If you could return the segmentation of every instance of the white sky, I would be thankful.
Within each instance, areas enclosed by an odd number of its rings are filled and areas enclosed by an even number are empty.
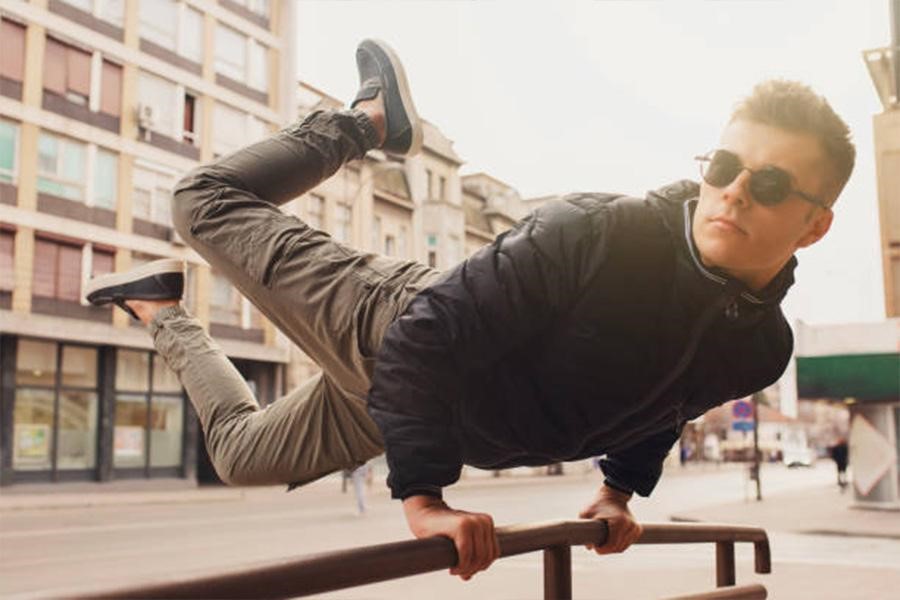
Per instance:
[[[356,43],[369,36],[386,40],[403,58],[419,113],[444,131],[466,163],[462,172],[484,171],[516,187],[525,197],[574,191],[611,191],[640,194],[676,179],[698,177],[692,157],[713,147],[733,105],[760,80],[771,77],[799,78],[826,96],[853,131],[858,154],[856,170],[836,207],[835,226],[821,243],[798,254],[797,283],[783,305],[788,318],[817,323],[867,321],[884,319],[884,308],[871,117],[882,110],[860,52],[890,44],[889,0],[525,1],[298,0],[298,77],[339,98],[352,99],[357,85],[354,57]]]

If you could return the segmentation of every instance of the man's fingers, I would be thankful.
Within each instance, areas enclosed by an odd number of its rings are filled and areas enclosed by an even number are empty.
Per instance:
[[[625,550],[639,538],[643,530],[642,526],[633,520],[622,521],[618,520],[608,522],[609,528],[609,533],[606,543],[598,547],[593,547],[596,553],[601,555],[606,554],[619,553]]]
[[[476,573],[489,567],[494,560],[499,556],[499,545],[495,532],[492,518],[488,515],[480,515],[474,514],[467,516],[460,526],[454,539],[457,550],[458,564],[449,572],[453,575],[458,575],[464,580],[468,580]]]

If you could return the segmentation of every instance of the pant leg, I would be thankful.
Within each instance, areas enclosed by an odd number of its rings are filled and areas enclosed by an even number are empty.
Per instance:
[[[322,374],[261,412],[243,381],[221,351],[210,351],[211,343],[197,323],[169,327],[170,332],[155,336],[158,349],[181,379],[201,417],[213,463],[224,480],[240,484],[304,483],[340,468],[351,468],[381,452],[381,436],[365,410],[365,398],[375,354],[385,330],[417,292],[436,278],[438,272],[413,262],[395,260],[352,250],[275,207],[294,198],[337,170],[345,161],[360,157],[374,144],[370,121],[360,113],[321,113],[314,113],[301,124],[190,173],[176,188],[173,210],[175,225],[182,237],[217,270],[225,274],[263,313],[324,369]],[[179,350],[196,343],[201,351]]]
[[[396,314],[396,303],[406,297],[408,289],[418,289],[434,278],[436,272],[417,263],[393,260],[348,248],[293,216],[285,214],[275,206],[302,194],[350,160],[362,157],[376,142],[369,118],[357,111],[312,113],[303,123],[192,172],[177,185],[173,203],[173,218],[180,235],[218,271],[222,273],[282,331],[323,369],[343,391],[362,398],[368,390],[372,356],[380,343],[381,334]],[[389,310],[379,309],[387,301]]]
[[[363,403],[346,400],[329,379],[320,374],[306,381],[302,386],[263,409],[259,407],[244,379],[218,346],[208,336],[199,322],[178,306],[161,310],[150,326],[156,349],[179,378],[193,403],[203,429],[212,463],[221,479],[231,485],[303,484],[343,468],[353,468],[382,453],[381,436],[366,412]]]

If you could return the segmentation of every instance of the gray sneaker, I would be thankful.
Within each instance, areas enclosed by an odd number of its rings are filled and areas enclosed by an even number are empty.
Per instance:
[[[160,259],[124,272],[102,275],[92,279],[86,286],[85,293],[87,301],[93,305],[98,306],[114,303],[137,319],[137,315],[125,304],[125,300],[180,300],[183,294],[184,284],[184,262],[179,259]]]
[[[366,39],[359,44],[356,54],[356,58],[360,79],[360,88],[350,107],[354,107],[360,101],[374,99],[380,91],[385,107],[386,135],[382,150],[397,155],[415,155],[421,148],[423,137],[422,126],[412,101],[406,76],[400,59],[386,43],[378,40]]]

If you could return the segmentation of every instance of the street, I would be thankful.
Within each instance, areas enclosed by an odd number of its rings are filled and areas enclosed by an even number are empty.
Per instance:
[[[391,501],[378,476],[369,493],[367,514],[357,516],[352,491],[342,495],[340,478],[332,477],[288,494],[283,488],[190,490],[192,501],[151,504],[117,504],[75,508],[8,510],[2,513],[0,593],[4,598],[46,597],[88,589],[221,571],[250,564],[326,551],[409,538],[398,502]],[[806,534],[770,530],[774,573],[762,576],[752,573],[752,547],[748,544],[737,545],[737,584],[763,583],[773,598],[889,598],[900,586],[900,539]],[[579,548],[573,549],[573,585],[575,598],[654,598],[711,590],[715,585],[715,553],[713,544],[637,546],[621,555],[600,557]],[[516,475],[501,478],[471,477],[447,491],[447,501],[453,506],[492,513],[498,525],[574,517],[599,483],[599,474],[573,469],[563,477]],[[535,553],[502,560],[466,584],[441,572],[324,595],[329,598],[392,598],[407,597],[534,598],[542,595],[541,555]],[[636,498],[631,504],[639,521],[666,522],[671,514],[744,499],[751,495],[744,470],[736,465],[680,469],[667,473],[651,499]],[[790,469],[767,465],[762,474],[766,501],[786,493],[809,489],[811,503],[840,501],[831,463],[821,463],[812,469]],[[898,519],[897,513],[886,512],[875,518]]]

